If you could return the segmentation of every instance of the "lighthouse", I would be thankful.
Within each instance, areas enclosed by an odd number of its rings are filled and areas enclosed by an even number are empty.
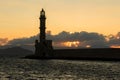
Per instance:
[[[43,8],[40,12],[40,19],[39,17],[40,23],[40,28],[39,26],[40,31],[39,40],[35,40],[35,55],[41,58],[52,57],[53,52],[52,41],[53,40],[46,40],[46,17],[44,9]]]
[[[40,13],[40,19],[39,17],[40,21],[40,41],[45,41],[46,39],[45,28],[46,30],[46,18],[44,9],[42,9],[42,11]]]

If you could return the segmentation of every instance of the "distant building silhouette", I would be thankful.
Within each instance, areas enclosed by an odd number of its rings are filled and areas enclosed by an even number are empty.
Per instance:
[[[42,11],[40,13],[40,19],[39,17],[40,21],[40,29],[39,27],[40,31],[40,39],[35,41],[35,55],[37,55],[39,57],[43,58],[52,56],[53,50],[52,44],[52,40],[46,40],[46,34],[45,29],[46,31],[46,18],[44,9],[42,9]]]

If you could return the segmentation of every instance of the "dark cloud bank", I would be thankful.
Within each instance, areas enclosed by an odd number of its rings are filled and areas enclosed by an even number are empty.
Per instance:
[[[89,33],[84,31],[80,32],[71,33],[64,31],[62,32],[57,35],[55,35],[47,34],[47,39],[53,40],[54,44],[54,48],[60,47],[58,48],[64,48],[62,44],[61,44],[62,42],[71,41],[71,42],[74,41],[80,41],[80,45],[76,48],[84,48],[88,45],[90,45],[92,49],[93,48],[107,48],[113,45],[115,45],[119,46],[120,44],[120,31],[117,35],[113,36],[114,35],[105,36],[101,34],[93,32]],[[30,46],[33,47],[34,43],[35,40],[38,39],[39,39],[39,35],[35,35],[37,36],[33,36],[28,38],[15,39],[8,42],[9,45],[16,46],[28,46],[26,47]]]

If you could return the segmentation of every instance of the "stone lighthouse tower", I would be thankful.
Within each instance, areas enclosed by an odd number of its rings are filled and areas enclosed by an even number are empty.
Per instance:
[[[40,19],[39,17],[40,21],[40,40],[41,42],[45,41],[46,36],[45,32],[46,26],[46,20],[45,11],[42,9],[41,13],[40,11],[41,15],[40,13]]]
[[[40,28],[39,26],[40,32],[40,36],[39,34],[40,38],[40,39],[35,41],[35,55],[41,58],[52,57],[53,49],[52,44],[52,40],[46,40],[46,31],[45,33],[46,27],[46,18],[44,9],[42,9],[42,11],[40,13],[40,19],[39,17],[40,21]]]

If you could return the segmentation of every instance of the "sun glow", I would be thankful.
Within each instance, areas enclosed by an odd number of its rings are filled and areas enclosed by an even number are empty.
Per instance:
[[[86,48],[90,48],[92,46],[88,45],[87,44]]]
[[[118,37],[117,35],[117,39],[120,39],[119,35]]]
[[[68,42],[63,42],[63,45],[66,47],[77,47],[81,44],[80,43],[79,41],[66,41]]]
[[[118,45],[112,45],[114,46],[110,46],[110,48],[120,48],[120,46]]]

